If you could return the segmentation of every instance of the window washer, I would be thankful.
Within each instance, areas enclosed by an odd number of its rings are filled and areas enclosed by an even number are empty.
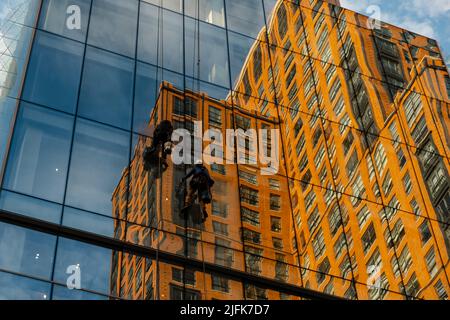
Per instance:
[[[192,179],[190,180],[188,189],[185,201],[185,206],[182,211],[185,211],[193,205],[195,200],[195,196],[197,196],[201,208],[203,219],[202,217],[202,222],[205,222],[208,215],[206,208],[206,204],[211,203],[212,199],[211,188],[214,184],[214,180],[210,176],[208,169],[199,161],[197,161],[193,169],[182,179],[182,183],[183,183],[192,176]]]
[[[163,168],[165,170],[168,166],[166,159],[167,155],[171,154],[172,149],[172,145],[171,138],[173,132],[173,128],[172,123],[168,120],[164,120],[159,123],[154,132],[153,136],[152,145],[146,148],[143,155],[144,159],[144,169],[149,170],[158,165],[158,160],[161,159]],[[159,152],[163,153],[161,157],[159,157]]]

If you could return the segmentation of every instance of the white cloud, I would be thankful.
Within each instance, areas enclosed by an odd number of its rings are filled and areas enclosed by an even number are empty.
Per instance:
[[[437,34],[435,31],[432,20],[428,19],[418,19],[414,17],[405,15],[401,16],[394,13],[390,14],[382,13],[382,17],[381,20],[390,23],[394,25],[419,34],[431,38],[436,38]]]
[[[406,8],[410,11],[414,11],[418,16],[426,16],[432,18],[441,16],[450,15],[450,1],[446,0],[411,0],[402,2],[406,4]]]

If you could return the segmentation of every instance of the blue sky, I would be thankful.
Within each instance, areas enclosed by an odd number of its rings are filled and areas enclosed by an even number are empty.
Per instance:
[[[447,65],[450,65],[450,0],[341,0],[341,5],[346,8],[362,13],[369,16],[371,12],[367,12],[369,6],[374,5],[379,6],[381,15],[381,20],[417,33],[437,40],[443,52]]]

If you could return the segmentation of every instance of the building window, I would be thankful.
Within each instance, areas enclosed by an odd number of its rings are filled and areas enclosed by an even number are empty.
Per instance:
[[[362,242],[365,255],[366,254],[372,246],[376,239],[376,235],[373,223],[371,223],[365,232],[362,237]]]
[[[353,177],[354,173],[355,173],[359,163],[358,155],[356,149],[355,149],[351,156],[348,160],[346,167],[347,175],[349,178]]]
[[[271,224],[271,231],[274,232],[281,232],[282,227],[281,226],[281,218],[277,217],[271,216],[271,220],[270,218]]]
[[[311,190],[305,198],[305,205],[306,211],[310,211],[312,207],[315,202],[316,198],[316,195],[314,191],[315,190]]]
[[[246,298],[252,300],[266,300],[268,299],[267,294],[267,290],[265,289],[260,288],[253,285],[245,284],[245,290]]]
[[[273,237],[272,240],[273,245],[274,249],[281,250],[283,249],[283,240],[280,238]]]
[[[382,188],[385,196],[388,197],[393,187],[393,184],[391,176],[389,172],[390,171],[388,171],[382,185]]]
[[[412,207],[412,211],[415,215],[417,220],[417,218],[422,214],[419,206],[416,200],[414,198],[410,203],[411,209]]]
[[[414,123],[417,118],[421,112],[423,108],[420,94],[413,92],[412,92],[404,102],[404,106],[406,118],[408,124],[410,128],[413,128]]]
[[[262,72],[262,49],[261,47],[265,45],[263,44],[261,44],[256,47],[256,48],[253,55],[253,75],[256,83],[257,82],[258,82],[261,76]]]
[[[222,164],[212,163],[210,166],[212,172],[214,172],[218,173],[222,175],[224,175],[226,174],[226,170],[225,165]]]
[[[345,256],[344,260],[341,263],[339,267],[341,274],[342,277],[346,279],[348,279],[348,277],[351,272],[351,265],[350,260],[348,256]]]
[[[372,277],[379,269],[382,265],[382,261],[379,249],[377,248],[369,259],[367,263],[367,271],[368,277]]]
[[[435,198],[439,195],[440,195],[442,190],[448,185],[448,181],[446,171],[442,162],[440,162],[427,179],[427,184],[429,188],[433,198]]]
[[[341,96],[338,100],[336,104],[336,105],[333,110],[337,118],[338,117],[342,114],[343,110],[344,112],[345,105],[344,98]]]
[[[270,195],[270,210],[277,211],[279,211],[281,208],[281,197],[279,195],[271,194]]]
[[[345,139],[344,138],[343,144],[344,150],[344,154],[348,154],[352,146],[354,141],[354,137],[352,131],[350,131]]]
[[[241,201],[245,203],[247,203],[254,206],[258,206],[259,202],[259,200],[258,191],[247,187],[246,186],[242,186],[240,187],[241,193]]]
[[[438,270],[437,271],[437,267],[435,253],[434,247],[431,247],[425,257],[425,261],[427,266],[427,269],[429,273],[431,278],[435,276]]]
[[[213,274],[211,274],[212,288],[212,290],[221,291],[219,292],[229,293],[230,288],[229,287],[229,280],[223,277]]]
[[[367,206],[365,206],[358,212],[357,216],[359,228],[362,229],[366,223],[370,218],[371,214]]]
[[[245,181],[251,184],[255,185],[259,184],[257,182],[257,178],[256,174],[253,174],[246,171],[240,170],[239,171],[239,178],[243,179]]]
[[[318,271],[316,275],[316,280],[318,285],[321,285],[322,283],[326,278],[329,272],[331,267],[328,257],[326,257],[319,265],[318,267]]]
[[[403,183],[405,188],[405,192],[409,195],[411,193],[412,187],[411,179],[408,171],[403,178]]]
[[[255,248],[247,246],[245,246],[246,271],[250,273],[255,274],[257,275],[261,273],[262,269],[262,265],[261,263],[263,251],[262,249]]]
[[[286,77],[286,88],[289,88],[296,75],[296,71],[297,71],[295,64],[294,65],[293,67]]]
[[[313,251],[315,256],[315,259],[318,260],[323,254],[325,250],[325,243],[323,234],[323,230],[322,232],[321,228],[314,238],[312,242]]]
[[[340,258],[342,254],[345,250],[346,246],[345,234],[343,233],[342,233],[341,234],[338,238],[335,244],[334,243],[334,248],[335,258],[338,259]]]
[[[383,145],[381,144],[380,143],[377,147],[375,154],[375,164],[380,177],[383,176],[384,170],[386,166],[387,160],[385,149]]]
[[[388,229],[386,229],[385,234],[385,238],[387,243],[389,247],[398,247],[405,234],[404,226],[401,219],[399,219],[395,224],[390,233]]]
[[[173,112],[174,114],[183,116],[186,115],[195,118],[197,117],[197,101],[189,97],[188,97],[184,100],[176,96],[174,96],[173,104]],[[185,105],[184,106],[184,102],[185,100]]]
[[[432,236],[429,227],[428,221],[426,220],[420,225],[419,230],[421,236],[422,244],[423,245],[425,245]]]
[[[330,94],[329,92],[330,97],[330,101],[333,102],[336,98],[338,94],[341,90],[341,84],[339,78],[337,78],[333,84],[330,89]]]
[[[245,131],[246,130],[250,129],[251,125],[251,121],[250,118],[244,117],[240,115],[236,115],[235,118],[235,123],[236,129],[241,129]]]
[[[398,258],[398,262],[394,256],[391,260],[392,267],[394,272],[395,277],[400,277],[400,269],[402,273],[405,276],[409,270],[412,264],[412,260],[410,252],[408,248],[408,246],[405,246]]]
[[[420,290],[420,285],[418,281],[415,273],[414,273],[406,285],[406,293],[409,297],[413,298],[417,297],[418,294]]]
[[[209,106],[209,111],[208,115],[209,117],[208,122],[209,120],[209,125],[212,125],[217,127],[221,127],[222,125],[222,110],[218,108],[211,106]]]
[[[181,287],[173,285],[170,285],[170,299],[173,300],[200,300],[201,298],[201,293],[197,291],[190,289],[188,289]]]
[[[422,116],[415,127],[411,134],[416,146],[420,146],[424,139],[429,135],[430,131],[427,126],[425,116],[422,115]]]
[[[223,218],[227,218],[228,214],[228,205],[225,203],[219,202],[215,200],[213,200],[212,203],[212,214],[215,216]]]
[[[338,205],[336,203],[328,215],[328,221],[330,229],[330,231],[333,237],[336,234],[339,228],[342,224],[341,223],[340,210]]]
[[[361,176],[358,176],[354,183],[353,187],[352,188],[353,192],[353,196],[351,200],[353,206],[356,207],[358,206],[365,197],[365,192],[366,192]]]
[[[216,238],[215,243],[215,264],[216,264],[227,267],[232,267],[233,263],[233,251],[234,250],[230,249],[231,244],[229,241],[218,238]]]
[[[280,181],[276,179],[269,178],[269,188],[272,190],[280,190]]]
[[[279,34],[281,39],[284,39],[288,29],[288,22],[286,8],[284,4],[282,4],[277,12],[278,32]]]
[[[243,207],[241,207],[241,211],[242,221],[250,224],[255,226],[259,226],[260,224],[259,212]]]
[[[213,221],[213,229],[216,234],[220,234],[226,236],[228,235],[228,225],[226,224],[221,223],[217,221]]]
[[[90,28],[88,38],[88,43],[97,47],[101,47],[114,52],[132,57],[134,56],[137,27],[136,23],[138,16],[138,3],[134,1],[121,1],[119,2],[111,0],[97,0],[92,2],[92,9],[90,23]],[[122,31],[119,33],[115,31],[120,30]]]
[[[319,212],[317,206],[313,211],[308,218],[307,222],[308,224],[308,228],[311,235],[314,231],[317,226],[318,228],[318,226],[320,222],[320,217]]]
[[[435,290],[437,295],[440,300],[446,300],[448,299],[448,295],[443,284],[441,280],[438,280],[436,284],[434,286]]]
[[[243,228],[243,240],[246,241],[256,244],[260,244],[261,242],[261,234],[258,232],[245,228]]]
[[[323,145],[321,145],[317,152],[316,156],[314,158],[314,163],[316,167],[316,168],[320,168],[321,164],[322,165],[325,155],[325,149]]]
[[[278,280],[282,281],[286,281],[288,278],[288,266],[285,262],[286,258],[285,259],[285,255],[277,253],[276,254],[275,274],[275,278]]]
[[[188,285],[193,285],[194,287],[196,282],[195,279],[195,271],[188,269],[184,269],[184,274],[185,276],[183,280],[183,269],[173,268],[172,269],[172,280],[177,282],[184,283]]]

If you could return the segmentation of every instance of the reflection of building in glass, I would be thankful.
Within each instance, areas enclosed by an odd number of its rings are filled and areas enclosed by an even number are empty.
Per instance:
[[[374,265],[381,267],[380,276],[383,290],[370,289],[359,293],[359,297],[370,298],[390,297],[388,291],[401,292],[413,296],[436,298],[443,283],[447,283],[446,266],[441,261],[447,261],[450,250],[449,215],[450,211],[449,146],[449,126],[448,91],[445,86],[448,75],[435,42],[385,24],[378,30],[364,30],[368,18],[319,3],[311,10],[287,2],[278,2],[268,32],[269,42],[277,45],[268,47],[264,41],[266,35],[259,36],[263,40],[252,49],[237,86],[236,101],[243,108],[279,115],[284,125],[284,145],[295,221],[298,235],[300,260],[303,267],[364,282],[371,277],[368,267]],[[304,270],[303,279],[305,285],[321,291],[354,297],[358,294],[350,284],[345,292],[323,276],[313,276]],[[265,100],[278,100],[278,109],[272,108]],[[430,218],[435,230],[430,231]]]
[[[202,227],[180,217],[180,210],[183,206],[183,195],[178,195],[179,184],[190,166],[170,166],[159,181],[144,170],[142,156],[145,146],[150,144],[149,139],[141,136],[137,142],[129,170],[124,171],[121,180],[112,197],[114,217],[124,218],[131,223],[125,232],[120,223],[115,224],[116,238],[128,240],[141,245],[154,247],[194,259],[202,260],[284,282],[298,283],[300,275],[288,266],[294,264],[293,231],[286,176],[282,169],[276,176],[262,176],[258,165],[238,165],[212,164],[209,169],[215,182],[213,190],[213,202],[209,207],[210,217]],[[203,132],[209,129],[217,129],[226,137],[226,129],[273,128],[279,127],[276,118],[262,116],[257,112],[251,113],[235,108],[224,100],[220,101],[192,91],[181,91],[165,82],[161,88],[157,104],[152,114],[151,125],[162,119],[170,119],[176,128],[183,128],[193,133],[194,122],[203,119]],[[159,298],[177,298],[183,291],[183,284],[187,284],[190,293],[198,299],[243,299],[242,286],[217,274],[205,275],[195,271],[161,263],[155,263],[146,271],[150,277],[160,272],[159,281],[152,279],[151,293],[159,291]],[[114,258],[113,281],[114,293],[124,295],[131,289],[131,298],[143,297],[139,287],[132,287],[134,278],[129,276],[130,266],[136,265],[136,257],[121,254]],[[245,289],[247,298],[254,297],[279,299],[279,295],[269,296],[265,290],[248,285]],[[245,148],[245,157],[250,156],[250,148]],[[205,141],[203,147],[207,147],[210,143]],[[241,188],[236,189],[236,180]],[[163,230],[160,234],[156,229]]]
[[[24,44],[30,39],[31,49],[25,45],[17,63],[17,75],[8,90],[8,117],[0,116],[2,129],[0,211],[0,298],[67,299],[286,299],[339,297],[365,299],[448,298],[449,288],[449,168],[450,79],[436,41],[382,23],[380,29],[369,29],[368,18],[323,1],[229,0],[165,1],[67,0],[27,1],[41,6],[24,21]],[[211,127],[219,130],[273,127],[281,130],[281,159],[278,175],[262,176],[259,165],[210,165],[215,181],[213,202],[209,207],[210,217],[202,228],[178,216],[182,198],[176,193],[179,181],[189,168],[171,165],[158,181],[142,170],[142,150],[149,142],[149,127],[163,119],[172,119],[177,127],[192,131],[194,119],[203,122],[203,131]],[[80,30],[68,30],[65,18],[68,4],[79,4],[83,16]],[[67,267],[75,265],[82,270],[81,290],[66,289]],[[252,148],[244,141],[244,149]]]

